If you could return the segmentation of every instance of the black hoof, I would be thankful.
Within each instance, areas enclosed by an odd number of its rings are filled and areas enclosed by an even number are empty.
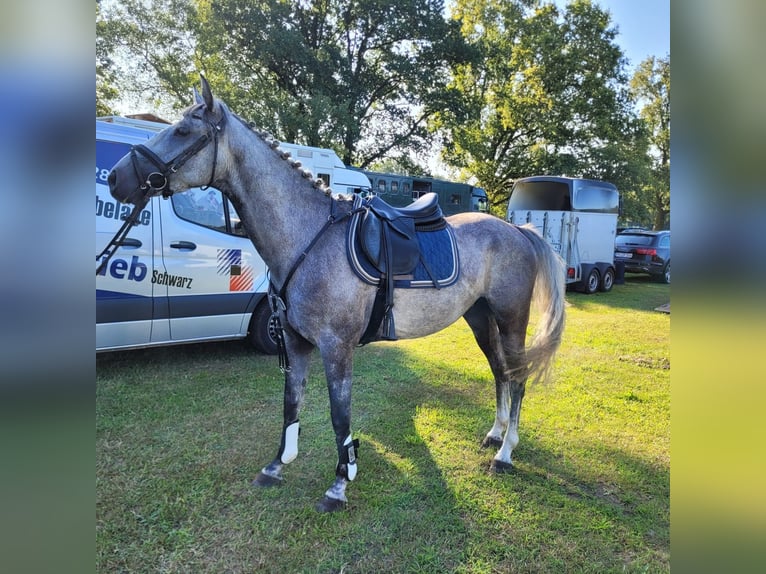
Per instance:
[[[346,503],[343,501],[325,496],[323,499],[316,504],[316,511],[323,513],[327,513],[340,511],[345,509]]]
[[[493,459],[493,460],[490,466],[490,471],[496,474],[502,474],[511,473],[514,469],[513,464]]]
[[[282,485],[283,479],[269,475],[259,472],[255,479],[251,483],[252,486],[265,487],[270,487]]]
[[[483,440],[481,444],[481,448],[491,448],[489,447],[500,448],[502,445],[502,440],[497,438],[487,436]]]

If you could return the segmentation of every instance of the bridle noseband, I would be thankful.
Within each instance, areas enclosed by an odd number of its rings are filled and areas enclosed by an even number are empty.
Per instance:
[[[164,198],[170,197],[173,193],[168,186],[168,176],[174,173],[190,159],[204,148],[212,139],[214,146],[213,162],[210,179],[201,189],[206,189],[212,185],[215,175],[218,145],[218,138],[225,124],[226,117],[224,113],[217,124],[209,122],[211,130],[201,136],[192,144],[166,163],[150,149],[142,144],[132,146],[130,153],[133,167],[138,181],[145,180],[139,187],[145,194],[161,192]],[[138,154],[140,154],[159,170],[149,173],[144,179],[140,174]]]

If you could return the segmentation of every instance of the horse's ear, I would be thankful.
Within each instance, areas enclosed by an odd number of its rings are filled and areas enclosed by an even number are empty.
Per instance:
[[[196,86],[193,87],[194,103],[196,104],[200,104],[204,103],[202,97],[196,87]]]
[[[200,73],[202,88],[202,95],[205,104],[208,111],[212,111],[214,105],[212,92],[209,84],[204,76]]]

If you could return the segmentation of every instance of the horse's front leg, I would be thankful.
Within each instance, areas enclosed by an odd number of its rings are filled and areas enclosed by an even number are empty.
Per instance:
[[[280,445],[276,458],[261,470],[252,483],[257,486],[272,486],[280,484],[283,480],[282,468],[296,458],[298,453],[299,419],[299,413],[304,401],[304,396],[313,345],[295,333],[286,331],[286,342],[289,365],[289,369],[285,371],[285,380],[283,410],[283,425]]]
[[[327,380],[331,409],[331,415],[333,427],[335,433],[338,456],[338,462],[336,466],[336,479],[315,508],[321,512],[332,512],[344,509],[347,501],[345,493],[347,484],[355,478],[357,473],[357,457],[358,441],[352,438],[350,429],[353,358],[353,347],[335,347],[327,352],[322,352]]]

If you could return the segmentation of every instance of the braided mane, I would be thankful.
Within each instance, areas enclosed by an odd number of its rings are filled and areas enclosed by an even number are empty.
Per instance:
[[[275,138],[272,134],[265,130],[260,130],[251,122],[247,122],[238,116],[234,115],[259,137],[283,160],[287,162],[289,166],[298,171],[303,178],[311,181],[312,187],[321,191],[330,198],[333,194],[332,189],[326,185],[323,179],[319,178],[315,179],[313,174],[310,170],[303,168],[301,162],[293,159],[290,152],[280,148],[281,142]],[[339,193],[336,197],[339,199],[348,199]]]

